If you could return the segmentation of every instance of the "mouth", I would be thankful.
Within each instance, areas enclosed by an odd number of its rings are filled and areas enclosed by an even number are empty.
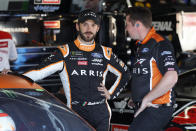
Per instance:
[[[93,33],[91,32],[87,32],[84,34],[89,35],[93,35]]]
[[[93,33],[85,33],[86,37],[89,38],[93,36]]]

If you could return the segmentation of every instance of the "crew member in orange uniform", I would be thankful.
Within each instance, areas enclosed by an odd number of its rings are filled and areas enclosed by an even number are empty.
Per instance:
[[[171,118],[173,111],[173,105],[175,101],[172,89],[177,81],[178,77],[177,71],[178,69],[176,62],[172,45],[167,39],[162,36],[158,34],[152,26],[152,15],[150,10],[146,8],[142,7],[130,7],[126,12],[126,29],[131,38],[137,40],[137,49],[135,55],[135,59],[133,63],[132,74],[131,90],[132,94],[132,98],[129,102],[133,102],[135,106],[136,110],[134,118],[129,128],[129,131],[161,131]]]

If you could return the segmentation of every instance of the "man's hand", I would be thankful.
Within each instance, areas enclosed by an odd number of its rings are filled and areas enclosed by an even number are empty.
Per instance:
[[[106,99],[109,100],[110,99],[110,95],[108,91],[105,86],[105,84],[104,86],[101,82],[100,84],[100,87],[96,87],[98,88],[98,91],[103,92],[101,94],[103,97],[104,95]]]
[[[152,102],[148,102],[143,99],[143,100],[140,107],[136,112],[134,116],[135,117],[136,117],[143,111],[148,107],[152,107],[157,108],[159,107],[155,104],[150,103]]]
[[[4,68],[1,72],[1,74],[5,74],[4,75],[8,73],[9,72],[11,72],[11,70],[7,69]]]
[[[135,105],[132,99],[130,98],[128,102],[128,107],[134,108],[135,106]]]

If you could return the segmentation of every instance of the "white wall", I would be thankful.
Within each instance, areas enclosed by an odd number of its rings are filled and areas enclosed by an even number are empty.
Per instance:
[[[177,20],[176,31],[179,37],[180,42],[182,49],[182,51],[188,51],[195,50],[196,48],[196,12],[179,12],[181,13],[177,13]]]

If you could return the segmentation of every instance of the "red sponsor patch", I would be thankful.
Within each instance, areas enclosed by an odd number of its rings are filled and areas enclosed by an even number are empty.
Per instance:
[[[6,41],[2,42],[0,42],[0,48],[3,48],[8,47],[8,42]]]
[[[56,20],[52,21],[44,21],[44,27],[48,29],[51,29],[49,28],[54,29],[56,29],[54,28],[59,29],[60,27],[60,21]]]
[[[60,0],[42,0],[42,3],[45,4],[60,4]]]
[[[129,125],[125,125],[115,124],[111,124],[111,131],[128,131]]]
[[[78,61],[78,65],[88,65],[88,61]]]

